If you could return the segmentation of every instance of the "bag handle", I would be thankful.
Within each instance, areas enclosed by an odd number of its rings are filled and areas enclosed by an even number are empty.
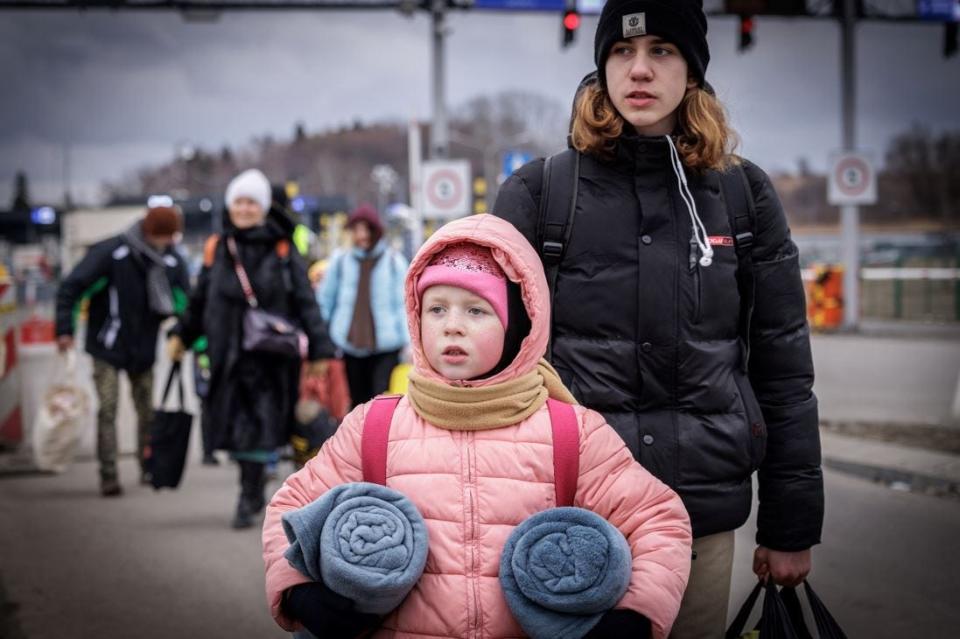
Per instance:
[[[181,411],[184,407],[184,393],[183,382],[181,372],[181,362],[177,361],[171,366],[163,392],[160,404],[162,408],[166,403],[175,377],[178,382],[178,391],[180,407]]]
[[[794,629],[796,632],[798,639],[813,639],[808,627],[804,619],[801,602],[794,587],[784,586],[780,591],[780,596]]]
[[[579,431],[573,406],[551,398],[547,400],[553,435],[554,477],[557,507],[573,506],[579,470]],[[381,395],[374,399],[365,417],[361,443],[362,474],[365,482],[386,485],[387,450],[389,438],[389,432],[394,413],[402,395]]]
[[[227,236],[227,246],[233,260],[234,265],[234,269],[239,281],[248,305],[252,308],[258,308],[258,301],[255,295],[248,277],[239,257],[234,236]]]
[[[733,621],[727,630],[725,635],[725,639],[738,639],[742,635],[747,621],[755,606],[756,602],[763,587],[763,583],[758,581],[741,607]]]
[[[804,588],[810,607],[812,611],[815,623],[820,639],[846,639],[846,635],[832,615],[831,615],[822,601],[814,592],[808,581],[804,580]]]

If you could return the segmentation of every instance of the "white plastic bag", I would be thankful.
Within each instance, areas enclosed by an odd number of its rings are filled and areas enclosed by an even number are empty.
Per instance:
[[[64,472],[73,458],[80,431],[80,426],[91,411],[91,401],[89,395],[76,381],[76,352],[70,351],[58,362],[57,371],[53,381],[44,394],[33,428],[33,441],[34,459],[38,469],[59,473]]]

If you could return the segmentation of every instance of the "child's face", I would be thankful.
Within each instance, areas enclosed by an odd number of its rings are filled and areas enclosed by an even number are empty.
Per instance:
[[[465,380],[477,378],[492,370],[500,360],[503,350],[505,330],[493,308],[487,301],[471,292],[461,288],[447,285],[438,285],[428,288],[424,293],[421,306],[421,339],[424,352],[428,362],[437,373],[450,380]]]

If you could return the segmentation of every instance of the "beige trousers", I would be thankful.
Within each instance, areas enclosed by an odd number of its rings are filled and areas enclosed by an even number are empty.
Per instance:
[[[719,639],[725,636],[735,540],[734,530],[693,539],[695,558],[692,562],[690,579],[683,597],[680,610],[669,639]]]

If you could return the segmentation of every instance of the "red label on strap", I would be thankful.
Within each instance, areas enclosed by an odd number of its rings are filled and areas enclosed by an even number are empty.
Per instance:
[[[708,236],[708,241],[711,246],[719,246],[734,247],[734,238],[730,236]]]

